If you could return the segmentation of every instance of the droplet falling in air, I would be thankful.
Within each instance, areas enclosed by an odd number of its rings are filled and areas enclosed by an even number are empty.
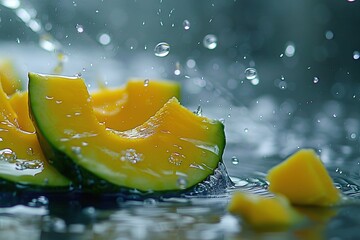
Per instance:
[[[218,41],[216,36],[212,34],[209,34],[204,37],[203,42],[204,47],[205,47],[212,50],[213,48],[214,50],[217,46],[217,41]]]
[[[184,20],[183,22],[183,26],[185,30],[189,30],[191,26],[190,22],[188,20]]]
[[[156,56],[160,57],[164,57],[168,55],[170,51],[170,46],[169,44],[165,42],[160,42],[162,43],[159,43],[155,46],[154,51]]]
[[[286,47],[285,50],[285,55],[288,57],[293,57],[295,55],[296,47],[295,49],[295,44],[291,42],[289,42]]]
[[[78,24],[76,24],[76,29],[78,33],[80,33],[84,32],[84,29],[82,25]]]
[[[107,45],[111,42],[111,38],[109,34],[105,33],[101,33],[103,34],[99,35],[98,40],[101,45]]]
[[[177,181],[177,185],[179,188],[180,189],[186,189],[187,185],[187,181],[185,177],[180,176]]]
[[[251,80],[255,79],[257,76],[257,72],[255,68],[247,68],[244,73],[245,73],[245,75],[246,79]]]
[[[239,163],[239,161],[237,157],[235,156],[234,155],[231,159],[232,164],[234,165],[238,165]]]
[[[358,51],[354,51],[353,54],[353,59],[356,60],[360,59],[360,52]]]
[[[315,83],[315,84],[319,82],[319,78],[318,77],[314,77],[313,79],[313,83]]]
[[[334,38],[334,33],[332,31],[328,30],[327,32],[326,30],[325,37],[327,40],[330,40]]]
[[[144,81],[144,85],[145,87],[149,86],[150,81],[148,80],[150,79],[145,79]]]

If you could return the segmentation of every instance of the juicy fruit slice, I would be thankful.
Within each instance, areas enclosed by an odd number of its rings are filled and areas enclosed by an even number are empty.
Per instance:
[[[273,198],[269,198],[253,194],[241,192],[235,192],[228,206],[228,210],[231,214],[242,216],[246,222],[248,222],[252,226],[259,229],[266,228],[280,228],[289,227],[300,220],[300,217],[292,207],[289,202],[285,197],[278,195]]]
[[[268,173],[267,178],[270,183],[269,190],[274,193],[279,193],[285,195],[292,203],[302,205],[330,206],[336,204],[340,199],[340,193],[335,187],[331,178],[328,174],[322,162],[316,154],[314,150],[308,149],[301,149],[283,162],[271,169]]]
[[[0,60],[0,78],[3,90],[7,95],[9,95],[13,94],[16,90],[20,90],[21,88],[21,81],[11,61],[6,59],[2,59],[4,60]]]
[[[11,107],[7,97],[0,85],[0,111],[1,109],[0,119],[0,178],[5,181],[35,188],[60,188],[67,187],[71,184],[67,179],[60,174],[51,166],[47,163],[43,155],[35,133],[25,132],[18,128],[16,119],[18,119],[18,117]]]
[[[35,132],[35,129],[31,120],[29,116],[28,103],[28,95],[27,91],[23,91],[23,92],[18,91],[11,95],[9,101],[12,108],[15,112],[17,116],[17,122],[20,128],[21,129],[28,132]]]
[[[104,122],[107,127],[116,130],[122,131],[131,129],[142,124],[157,112],[171,97],[180,98],[180,84],[173,82],[167,81],[145,80],[137,80],[133,79],[127,83],[126,87],[113,89],[103,88],[91,94],[93,102],[94,111],[99,121]]]
[[[122,132],[107,129],[97,120],[92,107],[90,96],[82,79],[29,73],[29,103],[30,109],[44,153],[61,172],[75,180],[84,188],[88,187],[100,191],[118,191],[121,187],[132,188],[144,191],[169,191],[189,188],[202,181],[214,171],[221,159],[225,143],[224,128],[221,122],[198,116],[180,105],[175,98],[170,99],[156,114],[143,124],[133,129]]]

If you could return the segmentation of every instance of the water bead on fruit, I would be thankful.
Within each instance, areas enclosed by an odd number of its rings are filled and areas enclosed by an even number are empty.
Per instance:
[[[212,50],[213,48],[214,50],[217,46],[217,38],[216,36],[212,34],[209,34],[204,37],[203,42],[204,47],[205,47]]]
[[[247,68],[244,73],[245,73],[245,75],[246,79],[251,80],[255,79],[257,76],[257,72],[255,68]]]
[[[156,45],[154,49],[155,55],[156,56],[160,57],[164,57],[168,55],[170,51],[170,46],[169,44],[165,42],[161,42]]]
[[[187,181],[186,178],[185,178],[181,176],[180,176],[177,181],[177,185],[179,188],[180,189],[186,189],[187,185]]]

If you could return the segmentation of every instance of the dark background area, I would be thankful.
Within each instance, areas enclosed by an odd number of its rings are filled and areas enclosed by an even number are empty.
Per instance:
[[[312,103],[330,98],[339,99],[348,104],[357,104],[360,91],[360,59],[355,59],[353,54],[360,50],[360,6],[359,1],[334,0],[310,1],[283,0],[277,1],[204,1],[169,1],[165,0],[97,1],[77,0],[79,1],[30,1],[21,3],[21,7],[27,8],[32,7],[37,11],[32,13],[42,24],[46,31],[50,33],[71,53],[71,49],[80,48],[86,51],[100,50],[104,52],[104,56],[114,58],[129,68],[134,62],[128,60],[135,56],[146,56],[160,62],[166,69],[156,72],[159,77],[182,80],[186,80],[185,75],[205,79],[208,83],[208,90],[217,89],[217,94],[229,96],[234,104],[247,104],[254,98],[264,95],[276,96],[281,100],[291,98],[300,104]],[[26,26],[16,15],[16,10],[0,6],[0,41],[33,43],[37,47],[39,35]],[[167,42],[171,46],[170,55],[160,59],[154,56],[153,47],[160,42]],[[255,86],[245,79],[244,70],[249,67],[254,67],[257,71],[260,82]],[[214,34],[218,39],[217,48],[210,50],[204,47],[202,41],[206,34]],[[99,36],[105,32],[111,37],[111,42],[105,46],[98,43]],[[188,58],[196,61],[197,72],[192,75],[186,65]],[[290,57],[285,54],[285,48],[290,45],[295,46],[295,53]],[[176,65],[185,71],[179,76],[173,74]],[[188,20],[191,25],[189,30],[183,30],[183,20]],[[77,32],[76,25],[81,25],[85,30],[81,33]],[[313,82],[314,76],[319,79],[318,84]],[[204,102],[206,97],[196,92]]]

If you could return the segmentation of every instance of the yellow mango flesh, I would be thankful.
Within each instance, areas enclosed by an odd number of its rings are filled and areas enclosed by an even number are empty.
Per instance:
[[[298,221],[299,217],[286,198],[281,196],[276,196],[273,198],[269,198],[253,194],[240,192],[235,192],[232,196],[232,198],[228,206],[228,211],[233,214],[241,216],[245,221],[255,228],[276,228],[289,227]]]
[[[267,178],[270,184],[269,189],[272,192],[281,194],[287,197],[292,204],[322,206],[328,206],[336,204],[340,199],[340,193],[335,187],[332,180],[320,159],[313,150],[309,149],[300,150],[278,165],[272,168],[268,173]]]
[[[93,103],[94,113],[100,122],[104,122],[107,127],[116,130],[122,131],[131,129],[142,124],[157,112],[171,97],[180,98],[180,86],[178,83],[167,81],[163,81],[149,80],[148,84],[144,84],[144,80],[133,80],[135,79],[129,81],[124,88],[117,88],[113,89],[103,88],[95,92],[91,93]]]
[[[18,117],[12,108],[6,95],[0,86],[0,157],[0,178],[19,184],[38,186],[45,186],[49,187],[53,186],[58,187],[62,187],[69,186],[70,182],[60,174],[51,166],[48,164],[43,155],[35,133],[26,132],[18,128],[16,121],[13,120],[18,118]]]
[[[223,126],[219,121],[215,121],[196,115],[180,105],[175,98],[170,99],[156,114],[143,124],[133,129],[122,132],[116,132],[100,124],[94,112],[90,96],[82,79],[30,74],[29,96],[32,115],[37,127],[37,132],[43,136],[50,145],[68,156],[73,162],[101,178],[116,185],[147,191],[177,190],[190,187],[203,180],[214,171],[220,161],[225,143]],[[58,157],[54,156],[53,161],[59,161]],[[179,187],[179,177],[183,180]]]
[[[35,132],[35,129],[31,120],[29,116],[28,101],[28,95],[27,91],[22,92],[18,91],[11,95],[9,101],[12,108],[15,112],[17,115],[17,122],[20,128],[21,129],[28,132]]]
[[[12,62],[9,60],[0,60],[0,78],[3,90],[7,95],[10,95],[19,90],[21,89],[21,81],[14,67]]]

